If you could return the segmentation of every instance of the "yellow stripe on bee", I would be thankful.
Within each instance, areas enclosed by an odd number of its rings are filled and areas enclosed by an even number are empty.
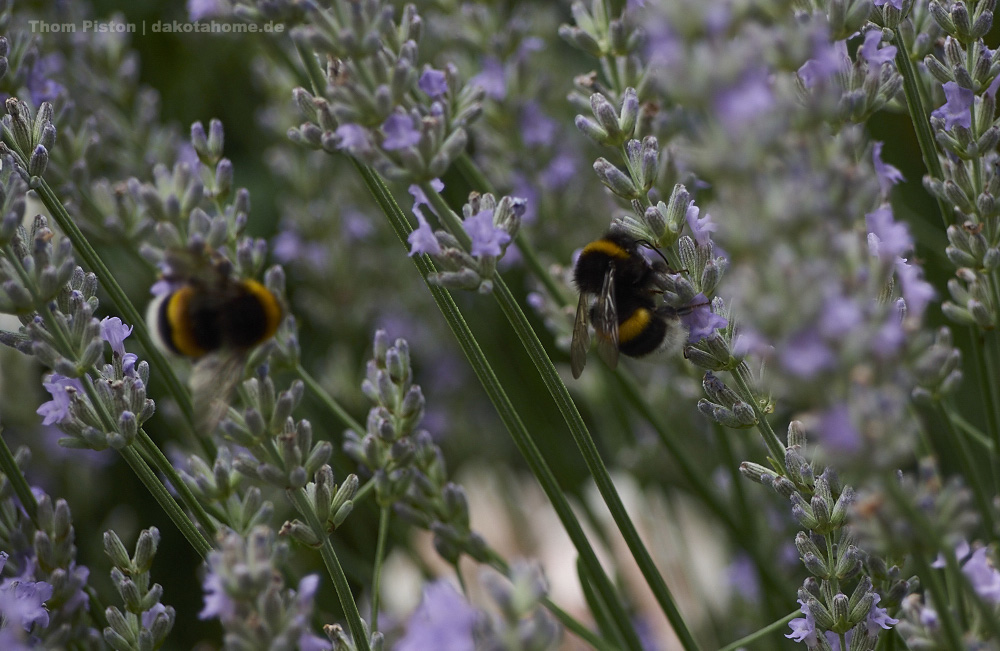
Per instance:
[[[257,297],[265,313],[266,321],[266,330],[259,341],[263,342],[271,338],[276,332],[282,319],[283,313],[282,308],[275,295],[262,284],[252,279],[245,279],[243,283],[244,288]]]
[[[189,308],[190,300],[194,293],[194,289],[189,286],[184,286],[172,293],[168,299],[167,312],[167,319],[171,329],[170,334],[171,342],[176,350],[183,355],[191,357],[201,357],[209,352],[198,345],[192,327],[192,322],[189,316]]]
[[[652,316],[649,310],[643,308],[639,308],[630,316],[619,325],[619,342],[628,342],[638,336],[648,327],[652,320]]]
[[[582,255],[593,252],[599,252],[613,258],[626,259],[629,257],[629,253],[615,242],[605,239],[600,239],[592,242],[585,246],[581,254]]]

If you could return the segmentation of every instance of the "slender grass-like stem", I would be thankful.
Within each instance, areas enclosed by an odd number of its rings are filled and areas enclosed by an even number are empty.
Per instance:
[[[123,457],[150,493],[198,554],[204,559],[212,548],[211,544],[205,539],[195,526],[193,522],[176,502],[136,450],[126,446],[119,451]]]
[[[556,479],[539,451],[451,296],[445,289],[427,282],[427,276],[435,270],[427,256],[419,255],[412,259],[475,373],[519,450],[550,501],[570,539],[598,587],[606,595],[616,595],[616,590],[602,568],[592,547]],[[406,244],[408,234],[412,228],[382,180],[372,169],[353,161],[367,187],[388,219],[401,243]],[[626,648],[636,651],[640,650],[641,646],[630,619],[619,599],[609,599],[609,609],[620,634],[626,642]]]
[[[757,418],[757,428],[768,450],[779,467],[784,467],[785,447],[774,431],[760,407],[759,400],[752,387],[749,367],[742,361],[737,368],[731,374],[740,390],[741,396],[752,408]]]
[[[995,540],[997,535],[991,500],[976,468],[976,462],[965,436],[958,433],[941,403],[937,402],[935,406],[935,411],[943,422],[946,433],[945,440],[956,442],[963,473],[974,494],[978,508],[989,537]]]
[[[374,562],[373,578],[372,583],[371,628],[372,632],[378,631],[378,619],[381,583],[381,575],[384,559],[391,512],[390,506],[386,505],[380,508],[379,527]]]
[[[952,602],[947,595],[939,577],[920,553],[912,554],[913,561],[917,567],[917,574],[921,579],[921,583],[926,586],[932,596],[937,614],[942,625],[942,629],[948,642],[948,648],[958,649],[963,648],[959,626],[952,611],[946,605]]]
[[[37,525],[37,503],[26,479],[17,465],[15,458],[2,435],[2,428],[0,428],[0,469],[9,481],[18,499],[25,510],[30,520]]]
[[[685,649],[698,649],[697,645],[684,620],[663,578],[642,541],[615,488],[606,467],[588,430],[566,387],[531,326],[503,279],[498,274],[494,279],[494,296],[532,361],[564,420],[607,507],[654,596],[673,627]],[[470,240],[459,219],[429,183],[422,183],[421,187],[441,221],[456,239],[467,249],[470,245]]]
[[[296,365],[295,371],[306,387],[340,422],[346,428],[351,429],[360,434],[365,433],[365,427],[352,417],[319,383],[300,363]]]
[[[924,105],[919,88],[919,81],[898,27],[894,32],[894,41],[897,47],[895,59],[896,66],[903,79],[903,88],[907,106],[921,152],[925,167],[929,174],[936,179],[943,180],[943,172],[928,117],[929,113]],[[944,229],[951,225],[950,212],[940,197],[937,201]]]
[[[144,429],[140,428],[136,444],[143,453],[150,458],[155,469],[164,475],[177,492],[182,502],[192,512],[199,523],[211,539],[215,539],[216,527],[215,523],[170,462],[149,436]]]
[[[973,443],[983,448],[985,452],[992,454],[996,454],[996,447],[991,439],[976,426],[968,421],[956,411],[953,405],[946,402],[942,406],[945,413],[955,428],[963,433]]]
[[[721,648],[719,651],[735,651],[738,649],[748,647],[754,643],[787,626],[789,622],[797,617],[803,616],[799,609],[760,629]]]
[[[368,635],[346,577],[331,543],[330,538],[323,525],[315,514],[304,489],[289,489],[286,493],[298,513],[322,542],[319,551],[332,581],[357,651],[371,651]]]

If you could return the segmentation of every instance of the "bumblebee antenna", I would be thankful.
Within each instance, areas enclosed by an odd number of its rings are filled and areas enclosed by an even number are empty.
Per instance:
[[[647,240],[636,240],[637,243],[642,245],[649,249],[653,250],[666,264],[668,269],[671,269],[670,263],[665,257],[661,251]]]

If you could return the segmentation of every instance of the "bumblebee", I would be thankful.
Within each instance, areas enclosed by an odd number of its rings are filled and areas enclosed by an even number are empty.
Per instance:
[[[250,350],[273,337],[283,317],[283,308],[277,296],[256,280],[232,278],[228,264],[220,264],[206,274],[180,279],[170,277],[171,290],[157,297],[149,306],[146,317],[162,349],[196,360],[189,383],[199,426],[212,430],[227,412],[229,394],[242,378],[243,368]]]
[[[277,297],[259,282],[248,279],[234,280],[228,279],[210,285],[203,282],[189,281],[155,301],[151,311],[155,320],[155,328],[165,348],[177,354],[198,359],[217,351],[245,352],[274,336],[282,317],[282,309]]]
[[[593,324],[597,340],[598,355],[612,368],[616,367],[619,353],[634,357],[644,357],[655,353],[676,349],[686,339],[687,333],[681,321],[679,309],[663,304],[657,305],[655,298],[663,293],[661,278],[669,271],[665,263],[649,263],[640,250],[641,242],[622,232],[612,230],[584,247],[574,267],[574,281],[580,293],[570,349],[571,367],[574,378],[579,378],[585,365],[590,342],[589,325]]]

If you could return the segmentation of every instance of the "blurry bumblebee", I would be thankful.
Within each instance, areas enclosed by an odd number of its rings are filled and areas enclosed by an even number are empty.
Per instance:
[[[244,365],[251,350],[274,336],[283,317],[284,310],[278,297],[261,283],[251,279],[239,279],[232,276],[229,262],[224,260],[215,262],[206,272],[181,278],[167,276],[171,289],[152,300],[147,312],[147,319],[160,347],[172,353],[195,359],[190,384],[198,426],[212,430],[225,415],[231,391],[242,378]]]
[[[661,280],[669,271],[665,262],[650,263],[640,251],[641,242],[622,232],[612,230],[584,247],[577,260],[574,270],[574,281],[580,293],[570,349],[571,367],[574,378],[579,378],[585,365],[590,342],[589,325],[593,324],[597,340],[598,354],[612,369],[616,367],[620,353],[633,357],[641,357],[678,349],[687,338],[687,331],[680,318],[689,308],[678,309],[654,300],[665,291]]]

